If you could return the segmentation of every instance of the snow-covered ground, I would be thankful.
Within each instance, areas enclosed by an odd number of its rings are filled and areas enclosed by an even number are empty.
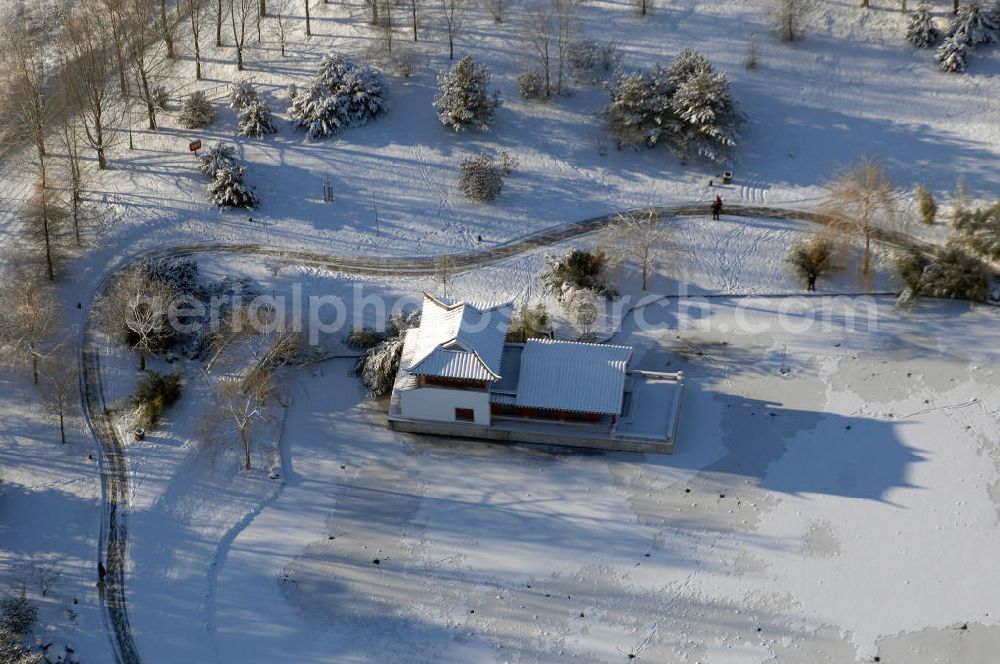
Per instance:
[[[290,404],[281,438],[284,482],[239,473],[235,454],[212,461],[188,438],[205,400],[196,375],[165,431],[130,450],[135,496],[132,520],[131,622],[146,662],[213,658],[217,661],[446,662],[619,662],[631,653],[648,662],[759,662],[850,661],[883,652],[908,653],[902,661],[988,662],[960,655],[996,642],[994,597],[999,582],[990,563],[1000,552],[992,531],[1000,514],[996,404],[1000,402],[997,309],[927,301],[911,312],[897,309],[891,298],[876,298],[851,322],[825,301],[769,296],[784,286],[780,277],[755,295],[699,301],[693,319],[684,318],[685,301],[661,301],[627,317],[613,341],[635,345],[638,368],[684,370],[689,385],[674,456],[586,453],[405,436],[385,430],[381,412],[349,374],[350,360],[332,360],[289,381]],[[356,298],[355,280],[310,270],[207,259],[206,273],[243,271],[279,295],[301,282],[305,293]],[[364,294],[394,300],[435,284],[431,278],[363,281]],[[493,267],[493,295],[517,295],[520,280],[538,254]],[[484,292],[476,272],[454,279],[453,291],[472,297]],[[950,659],[920,659],[910,640],[943,648]],[[746,235],[765,243],[772,224],[747,225]],[[695,219],[699,235],[724,232],[725,224]],[[844,274],[828,284],[831,293],[850,289],[852,278]],[[738,272],[765,269],[765,252]]]
[[[790,244],[813,231],[793,221],[677,219],[673,250],[652,281],[657,294],[728,295],[707,300],[662,299],[634,314],[612,313],[602,330],[637,348],[640,367],[686,371],[689,387],[675,456],[603,455],[425,439],[389,433],[341,359],[295,376],[280,441],[284,480],[240,472],[230,454],[212,460],[199,443],[199,415],[210,395],[191,364],[184,398],[158,432],[128,450],[133,490],[127,600],[143,661],[494,662],[744,662],[887,662],[992,662],[1000,646],[997,614],[998,448],[997,309],[926,301],[910,312],[878,297],[876,330],[861,321],[845,333],[843,302],[766,297],[801,288],[781,262]],[[719,191],[727,201],[812,208],[833,171],[866,155],[884,160],[908,210],[912,185],[926,184],[947,207],[960,179],[974,198],[993,198],[1000,189],[1000,49],[978,49],[965,77],[938,73],[930,54],[905,47],[896,0],[874,0],[870,13],[846,3],[818,2],[804,41],[789,47],[773,39],[765,3],[734,0],[661,1],[650,17],[638,18],[628,2],[592,1],[581,10],[581,35],[620,42],[628,67],[644,67],[694,46],[727,73],[748,120],[731,188],[707,188],[719,169],[679,163],[665,151],[616,151],[595,120],[607,94],[587,85],[545,104],[523,103],[515,93],[523,52],[517,6],[499,26],[473,6],[458,34],[456,50],[488,64],[504,104],[490,133],[452,134],[434,116],[435,74],[448,66],[435,4],[422,8],[422,65],[411,79],[389,78],[391,109],[383,118],[331,141],[309,142],[287,125],[265,140],[238,139],[222,98],[236,74],[232,50],[204,45],[206,80],[194,85],[190,44],[180,39],[181,62],[167,72],[175,114],[180,96],[201,87],[220,105],[220,120],[204,131],[181,130],[168,112],[153,133],[136,117],[133,152],[121,135],[107,171],[88,177],[88,205],[99,220],[88,253],[67,263],[59,294],[69,310],[89,301],[106,270],[141,250],[197,241],[245,241],[345,255],[425,255],[490,246],[540,229],[629,207],[708,201]],[[69,642],[83,662],[111,661],[94,586],[100,490],[91,440],[76,421],[64,448],[21,375],[0,378],[0,583],[20,583],[42,607],[41,633],[57,648]],[[304,83],[331,49],[359,55],[371,38],[361,1],[313,4],[313,37],[306,39],[299,15],[284,60],[267,20],[261,42],[248,43],[248,72],[274,110],[283,113],[288,82]],[[246,274],[279,294],[298,282],[310,293],[325,294],[405,297],[442,287],[436,279],[358,279],[260,261],[205,259],[205,271]],[[193,138],[234,142],[264,202],[252,215],[212,208],[186,145]],[[539,297],[540,250],[450,280],[449,295],[485,299]],[[496,204],[471,204],[457,188],[458,162],[473,151],[510,149],[521,161]],[[0,245],[13,241],[32,183],[22,162],[0,161]],[[133,362],[108,347],[105,383],[111,397],[128,394],[136,378]],[[844,272],[819,284],[821,295],[860,291],[850,255]],[[54,561],[62,576],[42,598],[36,570]],[[616,275],[633,303],[638,297],[635,274]],[[759,68],[742,67],[751,42],[759,47]],[[883,268],[871,284],[877,292],[894,286]],[[945,230],[910,227],[915,234],[940,241]],[[337,200],[322,203],[322,183],[331,178]]]

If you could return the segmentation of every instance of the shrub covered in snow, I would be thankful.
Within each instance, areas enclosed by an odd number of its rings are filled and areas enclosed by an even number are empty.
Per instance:
[[[158,424],[166,409],[178,401],[181,396],[181,382],[179,374],[161,374],[155,371],[147,371],[138,382],[133,397],[133,401],[137,410],[138,422],[139,426],[146,429],[152,429]]]
[[[202,128],[214,122],[216,118],[216,111],[202,90],[193,92],[184,99],[178,119],[179,124],[184,127],[189,129]]]
[[[524,304],[515,312],[511,320],[506,337],[508,342],[525,343],[528,339],[537,338],[548,338],[550,329],[548,315],[543,303],[538,303],[534,307]]]
[[[981,44],[1000,41],[1000,28],[994,16],[981,8],[980,4],[974,2],[961,6],[949,25],[946,33],[948,37],[953,38],[957,41],[974,47]]]
[[[970,255],[960,246],[952,242],[932,261],[922,254],[919,249],[911,248],[900,251],[895,255],[895,266],[897,274],[905,286],[903,297],[908,300],[921,295],[925,296],[968,300],[980,302],[987,300],[988,290],[988,273],[981,261]]]
[[[244,136],[257,138],[276,133],[278,129],[275,123],[268,105],[265,101],[258,99],[249,102],[238,112],[238,133]]]
[[[486,153],[480,154],[463,161],[460,167],[460,187],[469,199],[479,202],[487,202],[495,200],[502,190],[504,183],[504,177],[512,173],[517,163],[515,158],[506,151],[502,151],[495,157]]]
[[[180,297],[197,295],[201,289],[199,283],[199,267],[197,262],[189,258],[152,258],[143,262],[142,269],[147,279],[167,286],[175,297]]]
[[[459,61],[447,72],[438,76],[439,94],[434,101],[434,106],[438,112],[438,117],[441,122],[457,131],[463,131],[471,126],[486,131],[494,118],[495,110],[500,104],[496,91],[491,95],[488,89],[490,81],[490,72],[486,66],[477,64],[471,56],[466,56]]]
[[[354,370],[372,397],[384,397],[390,394],[398,371],[406,330],[419,325],[419,312],[393,314],[388,321],[388,329],[384,334],[374,333],[382,337],[367,347],[364,353],[356,362]],[[361,336],[366,337],[365,344],[375,339],[371,335],[357,335],[352,331],[355,343],[361,342]]]
[[[0,600],[0,631],[19,639],[28,634],[34,627],[37,622],[38,614],[37,608],[26,596],[23,586],[19,593],[7,595]]]
[[[383,80],[380,74],[372,68],[357,65],[343,55],[331,55],[324,60],[320,70],[307,91],[301,91],[292,99],[288,111],[291,121],[299,128],[304,130],[309,138],[318,138],[335,135],[345,128],[363,125],[386,110],[387,105]]]
[[[544,95],[544,82],[542,76],[536,72],[525,72],[518,76],[517,80],[519,93],[522,98],[526,100],[536,100],[541,99]]]
[[[906,41],[912,45],[919,48],[928,48],[935,45],[940,39],[941,33],[935,24],[927,5],[921,5],[911,17],[906,33]]]
[[[962,207],[955,210],[952,222],[959,239],[971,249],[993,260],[1000,260],[1000,200],[991,206],[983,208],[969,209]]]
[[[624,57],[616,44],[609,42],[586,39],[572,42],[567,49],[567,60],[569,68],[575,80],[579,83],[595,84],[608,80],[620,67]]]
[[[252,82],[247,79],[238,79],[230,85],[228,97],[230,109],[239,112],[250,104],[259,100],[259,96]]]
[[[727,76],[721,72],[715,72],[710,63],[697,52],[686,50],[677,56],[669,68],[657,63],[647,72],[620,73],[609,87],[610,103],[606,111],[612,130],[624,141],[652,146],[662,143],[672,148],[683,161],[693,155],[699,155],[715,163],[725,162],[737,144],[739,127],[744,120],[731,93]]]
[[[954,37],[948,37],[938,48],[935,55],[936,60],[939,62],[942,71],[952,73],[960,73],[965,71],[967,67],[968,55],[968,44]]]
[[[211,179],[208,190],[213,202],[220,207],[249,208],[254,207],[260,202],[252,188],[246,184],[245,179],[246,168],[236,162],[233,147],[218,143],[201,156],[200,170]]]
[[[555,294],[561,299],[566,291],[571,289],[592,291],[600,295],[609,294],[606,278],[607,257],[601,249],[593,252],[570,247],[562,257],[546,256],[544,269],[541,274],[541,279],[547,290]]]

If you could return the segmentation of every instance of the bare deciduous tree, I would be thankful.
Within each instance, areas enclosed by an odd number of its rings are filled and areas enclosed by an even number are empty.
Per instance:
[[[195,59],[196,80],[201,80],[202,75],[200,41],[202,25],[206,8],[207,0],[188,0],[187,7],[192,36]]]
[[[103,330],[140,355],[140,370],[146,370],[146,356],[158,353],[174,335],[169,318],[170,309],[175,295],[170,288],[161,282],[149,278],[142,267],[134,266],[117,275],[106,291],[98,300],[95,307],[97,321]]]
[[[829,185],[829,192],[820,208],[828,218],[831,227],[849,236],[862,237],[864,242],[864,257],[863,274],[868,277],[871,273],[871,242],[879,227],[893,225],[897,220],[897,202],[893,185],[883,165],[873,159],[865,159],[856,166],[837,175]]]
[[[77,119],[71,111],[62,114],[59,133],[58,137],[65,154],[64,161],[66,178],[69,190],[70,216],[72,222],[75,241],[78,248],[82,246],[81,225],[83,194],[85,184],[80,142],[81,128]]]
[[[25,205],[23,219],[24,239],[31,250],[40,252],[44,258],[46,276],[52,282],[55,278],[55,267],[62,255],[63,245],[63,230],[68,217],[66,211],[60,204],[53,189],[43,187],[40,181],[34,193]]]
[[[51,92],[49,60],[45,47],[48,40],[46,32],[31,25],[34,15],[14,13],[0,25],[0,35],[4,44],[3,54],[7,73],[8,96],[13,102],[12,118],[16,125],[15,130],[19,136],[29,137],[34,149],[31,165],[37,171],[42,189],[47,187],[47,153],[46,140],[49,126],[54,114],[55,101]]]
[[[305,17],[306,33],[307,36],[311,36],[311,29],[310,6],[310,0],[304,0]]]
[[[274,31],[279,41],[281,55],[283,58],[286,54],[286,49],[287,41],[290,29],[289,18],[288,0],[273,0],[272,5],[272,15],[274,19]]]
[[[167,6],[166,0],[159,0],[160,22],[160,27],[166,48],[166,54],[167,58],[172,60],[175,58],[174,41],[174,29],[175,25],[174,20],[168,17]]]
[[[239,435],[243,454],[244,469],[252,469],[252,451],[256,427],[270,421],[272,410],[279,396],[278,372],[297,358],[301,351],[301,336],[287,328],[267,334],[259,335],[254,342],[230,347],[230,355],[223,364],[224,377],[216,379],[205,373],[213,388],[218,406],[206,415],[202,427],[208,441],[224,441],[228,430]],[[250,362],[240,366],[249,356]]]
[[[577,8],[578,0],[543,0],[527,13],[526,20],[523,31],[524,37],[535,56],[544,81],[546,98],[551,96],[554,86],[556,94],[561,94],[568,61],[568,51],[577,27]],[[553,72],[555,80],[553,87]]]
[[[449,48],[449,59],[454,60],[454,42],[455,34],[460,28],[466,7],[466,0],[440,0],[444,20],[447,33]]]
[[[259,15],[259,8],[256,0],[229,0],[229,14],[237,55],[237,69],[241,71],[244,69],[244,52],[246,40],[248,22],[256,19]]]
[[[633,263],[640,268],[642,277],[642,290],[647,289],[650,272],[656,268],[666,255],[668,242],[671,236],[671,229],[662,222],[653,211],[637,211],[619,214],[605,230],[602,239],[602,244],[610,260],[619,264]]]
[[[55,354],[43,360],[41,368],[42,384],[42,402],[48,413],[59,422],[61,442],[66,445],[66,419],[76,413],[76,407],[79,403],[78,366],[70,357],[62,354]]]
[[[153,28],[155,21],[154,8],[149,0],[128,0],[126,17],[129,32],[126,49],[136,84],[136,93],[146,108],[149,129],[153,130],[157,129],[156,115],[158,104],[155,94],[155,81],[161,72],[161,56],[153,37]]]
[[[224,0],[216,0],[214,11],[216,47],[223,47],[222,32],[222,28],[225,16],[225,11],[227,4],[222,1]]]
[[[812,5],[813,0],[775,0],[773,12],[780,36],[784,41],[793,42],[801,39],[803,27],[806,17]]]
[[[30,365],[34,384],[39,384],[39,362],[53,351],[53,338],[58,326],[59,314],[58,303],[49,285],[32,276],[24,264],[15,259],[3,277],[0,313],[0,345],[12,365]]]
[[[124,117],[124,109],[115,93],[113,80],[114,62],[108,43],[111,37],[100,17],[86,7],[71,13],[65,27],[66,41],[61,58],[61,67],[64,72],[63,87],[82,114],[85,142],[96,152],[99,169],[107,169],[107,151],[115,140],[116,132]]]

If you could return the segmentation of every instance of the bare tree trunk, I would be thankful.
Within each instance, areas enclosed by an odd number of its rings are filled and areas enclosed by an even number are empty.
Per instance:
[[[166,0],[160,0],[160,11],[161,29],[163,33],[163,38],[166,45],[166,54],[169,59],[173,60],[175,57],[172,29],[168,21],[167,15]]]
[[[306,27],[306,35],[311,37],[311,28],[310,13],[309,4],[310,0],[304,0],[305,15]]]
[[[413,29],[413,40],[414,42],[418,41],[417,22],[417,0],[411,0],[412,27]]]
[[[244,450],[244,466],[245,470],[251,470],[252,464],[250,442],[246,426],[239,428]]]
[[[224,11],[223,0],[217,0],[216,13],[216,47],[223,47],[222,34],[223,12]]]
[[[60,409],[58,417],[59,417],[60,435],[61,433],[61,441],[64,446],[67,443],[65,431],[64,420],[64,412]]]

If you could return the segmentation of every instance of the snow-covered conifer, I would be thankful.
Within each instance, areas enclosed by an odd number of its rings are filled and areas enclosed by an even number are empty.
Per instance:
[[[960,73],[965,71],[967,66],[968,52],[968,43],[952,36],[945,39],[943,43],[938,48],[935,55],[936,59],[940,64],[942,71],[954,73]]]
[[[470,56],[466,56],[455,64],[448,72],[442,74],[438,77],[439,95],[434,101],[434,106],[438,111],[438,117],[441,122],[457,131],[463,131],[471,126],[486,131],[494,118],[495,110],[499,104],[498,95],[489,93],[490,71],[483,65],[478,65]]]
[[[233,82],[230,87],[229,94],[229,104],[230,108],[238,112],[253,102],[258,101],[259,96],[252,82],[246,79],[240,79]]]
[[[221,207],[230,207],[253,208],[258,204],[259,200],[251,187],[245,183],[246,168],[236,162],[233,147],[218,143],[201,156],[200,170],[211,179],[207,188],[214,203]]]
[[[204,154],[199,157],[200,162],[199,169],[205,175],[212,177],[216,171],[223,168],[227,168],[235,164],[235,152],[233,147],[222,143],[216,143],[207,150]]]
[[[461,165],[460,187],[469,199],[479,202],[486,202],[493,201],[499,195],[503,188],[505,171],[504,166],[496,161],[488,154],[481,154],[463,161]]]
[[[714,162],[724,161],[737,141],[739,127],[743,118],[731,94],[728,78],[724,73],[716,73],[706,59],[696,51],[684,50],[668,68],[658,63],[647,72],[620,73],[609,88],[611,102],[606,111],[612,128],[621,140],[651,146],[664,142],[680,154],[682,160],[694,152]]]
[[[292,99],[288,111],[291,121],[299,128],[303,129],[309,138],[318,138],[336,134],[344,128],[364,125],[370,119],[384,112],[387,107],[383,79],[379,73],[369,67],[358,66],[342,55],[334,55],[326,58],[308,91],[301,92]]]
[[[1000,26],[990,13],[982,9],[978,3],[972,3],[961,6],[948,27],[947,36],[952,37],[973,47],[984,43],[1000,41]]]
[[[684,49],[673,60],[667,72],[666,77],[670,84],[674,86],[679,86],[685,82],[694,75],[703,72],[712,73],[714,70],[710,62],[703,55],[696,51],[689,49]]]
[[[214,122],[216,116],[216,112],[203,91],[195,91],[186,97],[183,101],[181,111],[178,117],[178,121],[181,126],[191,129],[204,127]]]
[[[229,168],[225,168],[217,170],[208,186],[209,193],[214,203],[219,207],[252,208],[256,206],[259,201],[252,187],[245,183],[245,177],[246,167],[234,165]]]
[[[533,72],[525,72],[518,76],[517,80],[519,93],[523,100],[537,100],[543,97],[544,91],[544,82],[540,74]]]
[[[692,152],[716,163],[723,163],[736,143],[742,118],[731,95],[728,77],[723,73],[712,73],[710,69],[700,69],[679,86],[671,101],[674,112],[683,124],[673,140],[683,160]]]
[[[623,141],[643,143],[649,146],[656,145],[665,133],[677,131],[678,122],[670,102],[676,88],[669,83],[666,69],[657,62],[648,73],[638,72],[621,72],[609,87],[610,102],[607,113],[612,129]]]
[[[928,48],[935,45],[940,39],[941,33],[935,24],[927,5],[921,5],[912,16],[906,32],[906,41],[912,45],[919,48]]]
[[[276,133],[278,129],[274,121],[268,104],[262,100],[257,99],[248,102],[240,111],[238,117],[238,131],[240,135],[257,138]]]

